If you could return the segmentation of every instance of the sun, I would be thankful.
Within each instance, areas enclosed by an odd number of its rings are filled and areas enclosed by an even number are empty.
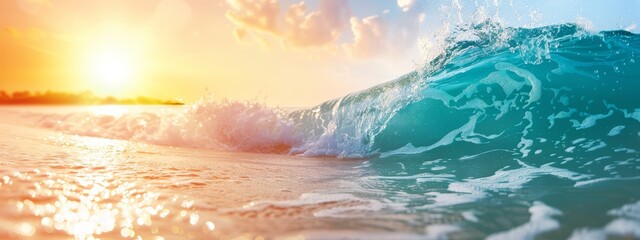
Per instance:
[[[136,70],[134,58],[133,54],[127,51],[125,48],[121,47],[109,46],[111,47],[104,47],[93,53],[89,58],[89,74],[92,80],[100,87],[104,87],[113,89],[122,87],[133,80]]]
[[[100,28],[96,28],[95,32],[90,32],[86,33],[84,38],[79,38],[77,48],[78,55],[75,67],[76,72],[79,76],[78,80],[80,88],[86,89],[100,96],[126,97],[130,97],[141,92],[141,87],[149,73],[149,57],[148,52],[150,43],[147,36],[140,31],[134,31],[121,24],[107,24]]]
[[[80,47],[82,54],[81,60],[83,76],[83,81],[90,90],[100,95],[123,96],[128,95],[135,91],[136,82],[142,77],[143,71],[142,66],[144,54],[142,52],[144,44],[142,44],[138,38],[129,31],[124,30],[124,28],[108,28],[96,34],[90,34],[94,37],[88,37],[83,46]]]

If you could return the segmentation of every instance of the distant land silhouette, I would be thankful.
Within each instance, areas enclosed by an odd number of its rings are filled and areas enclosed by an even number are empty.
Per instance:
[[[160,100],[141,96],[134,98],[123,98],[119,99],[111,96],[105,97],[99,97],[88,91],[80,93],[72,93],[49,91],[42,93],[38,92],[34,93],[27,91],[18,91],[11,93],[4,91],[0,91],[0,105],[183,105],[184,103],[180,101],[170,100]]]

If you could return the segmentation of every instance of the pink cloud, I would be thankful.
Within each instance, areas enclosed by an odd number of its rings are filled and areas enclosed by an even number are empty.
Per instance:
[[[416,38],[413,30],[417,29],[419,22],[419,12],[415,6],[415,1],[398,1],[399,6],[407,8],[399,18],[396,25],[389,26],[383,17],[377,15],[361,18],[352,16],[347,0],[321,0],[318,8],[314,10],[309,10],[304,1],[285,7],[276,0],[226,0],[230,8],[225,16],[237,26],[233,33],[238,41],[254,40],[258,43],[263,43],[275,38],[285,48],[297,48],[320,47],[333,50],[340,49],[353,58],[368,58],[401,53],[414,44]],[[349,34],[349,30],[353,37],[352,41],[344,39],[345,34]],[[280,6],[287,10],[280,12]]]
[[[346,26],[347,20],[350,14],[347,2],[343,0],[326,0],[321,2],[319,10],[306,14],[306,6],[304,2],[292,5],[288,10],[286,14],[286,20],[289,25],[284,41],[286,45],[291,45],[300,47],[317,46],[322,46],[334,43],[342,33]]]
[[[276,34],[278,33],[277,24],[277,19],[279,14],[280,8],[279,4],[277,0],[226,0],[231,9],[226,12],[226,17],[234,23],[239,29],[253,29]]]
[[[414,0],[397,0],[398,7],[399,6],[402,10],[403,11],[409,11],[416,3],[416,1]]]
[[[388,51],[387,30],[387,26],[385,22],[381,17],[374,15],[365,18],[361,20],[355,17],[351,17],[351,27],[354,37],[354,43],[346,44],[344,46],[346,50],[352,57],[359,58],[367,58],[376,56]]]
[[[319,10],[308,12],[305,2],[302,2],[292,5],[283,13],[284,21],[279,21],[281,13],[280,8],[280,3],[276,0],[227,0],[227,3],[230,8],[226,14],[227,18],[233,22],[236,26],[234,34],[238,40],[243,40],[248,30],[255,30],[272,34],[278,38],[282,42],[284,46],[303,47],[324,46],[333,44],[338,38],[346,27],[348,18],[350,14],[348,4],[346,0],[324,0],[320,2]]]

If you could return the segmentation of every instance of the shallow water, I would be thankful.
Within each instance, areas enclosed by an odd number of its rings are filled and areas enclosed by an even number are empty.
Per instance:
[[[284,208],[276,207],[256,208],[270,205],[266,201],[278,201],[298,199],[300,195],[318,189],[330,189],[336,186],[335,179],[348,179],[354,165],[361,161],[338,161],[334,159],[304,158],[282,155],[219,152],[207,150],[165,147],[117,140],[70,135],[22,126],[16,122],[7,123],[7,119],[19,119],[14,113],[33,112],[35,108],[3,108],[4,123],[0,124],[1,194],[0,238],[9,239],[29,237],[50,239],[87,238],[93,237],[118,239],[123,237],[204,239],[242,237],[239,239],[251,239],[258,236],[295,236],[299,231],[324,228],[316,226],[331,225],[331,221],[315,221],[314,212],[329,209],[347,209],[366,204],[350,196],[324,196],[306,195],[311,203],[299,202],[294,206]]]
[[[221,152],[213,150],[169,147],[119,140],[73,135],[32,127],[33,112],[74,111],[73,108],[5,108],[1,110],[4,117],[0,125],[1,195],[0,237],[4,239],[37,238],[56,239],[79,238],[118,238],[137,237],[161,239],[253,239],[260,236],[269,239],[319,239],[334,238],[379,239],[474,239],[487,237],[491,239],[574,239],[637,238],[640,224],[640,177],[597,178],[548,165],[530,166],[523,162],[505,165],[505,151],[500,149],[464,158],[415,161],[415,156],[401,155],[363,159],[341,159],[326,157],[305,157],[275,154]],[[142,110],[122,107],[123,112]],[[162,111],[158,108],[148,108],[143,111]],[[459,175],[476,176],[458,180]]]

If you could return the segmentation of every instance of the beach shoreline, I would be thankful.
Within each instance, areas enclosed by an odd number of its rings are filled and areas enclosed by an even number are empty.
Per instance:
[[[365,161],[330,158],[231,152],[163,146],[119,140],[70,135],[50,130],[24,126],[16,115],[6,114],[0,121],[0,145],[3,160],[1,173],[4,181],[0,187],[6,194],[0,195],[0,201],[4,203],[2,220],[4,227],[0,229],[0,236],[9,239],[28,237],[38,238],[99,237],[162,236],[168,239],[178,238],[197,239],[240,236],[283,236],[305,230],[292,224],[298,221],[313,223],[314,212],[346,204],[356,204],[344,199],[310,207],[299,201],[299,206],[286,209],[276,207],[279,202],[290,203],[298,201],[303,195],[339,187],[339,181],[347,181],[357,165]],[[91,229],[78,230],[78,226],[89,223],[95,224]],[[98,220],[114,223],[103,227],[95,226]],[[263,205],[266,211],[251,206]],[[281,225],[288,222],[293,225]]]

